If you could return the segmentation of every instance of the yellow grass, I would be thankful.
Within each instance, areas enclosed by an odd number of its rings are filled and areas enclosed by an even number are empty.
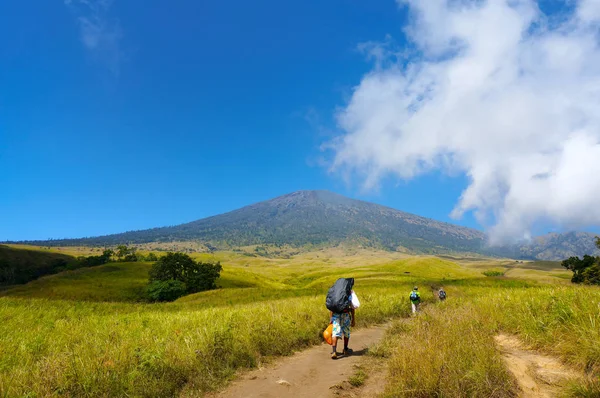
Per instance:
[[[558,356],[590,374],[590,381],[574,386],[572,391],[587,391],[588,397],[600,391],[594,384],[600,372],[599,330],[600,292],[597,288],[560,285],[565,279],[557,276],[560,271],[521,269],[511,263],[480,259],[454,261],[432,257],[410,257],[400,254],[338,248],[294,255],[290,258],[263,258],[235,252],[195,253],[196,258],[221,261],[224,267],[218,290],[189,295],[169,304],[136,304],[150,265],[142,263],[118,263],[54,275],[5,291],[0,299],[0,396],[173,396],[185,390],[186,396],[200,396],[223,385],[241,369],[256,366],[275,356],[285,355],[322,341],[320,334],[329,321],[324,302],[327,289],[337,277],[354,277],[362,306],[357,311],[357,327],[408,317],[410,309],[407,296],[414,283],[418,285],[429,309],[423,316],[396,324],[374,353],[390,358],[388,396],[503,396],[515,396],[515,384],[501,362],[493,345],[493,335],[500,330],[517,334],[537,348]],[[442,285],[448,290],[448,301],[437,304],[431,288]],[[486,278],[480,272],[496,268],[509,270],[504,278]],[[545,277],[547,283],[536,283],[537,277]]]

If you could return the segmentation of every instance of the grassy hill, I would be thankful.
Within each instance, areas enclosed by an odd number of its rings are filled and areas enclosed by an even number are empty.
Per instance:
[[[25,283],[41,276],[63,271],[71,265],[75,263],[75,258],[68,255],[32,249],[33,248],[23,249],[0,245],[0,286],[6,286]]]
[[[143,292],[148,282],[148,272],[151,263],[110,263],[105,265],[89,268],[83,268],[58,274],[46,276],[23,285],[13,287],[0,293],[0,296],[88,301],[117,301],[130,302],[141,301],[143,297]]]
[[[135,290],[142,287],[148,265],[141,263],[108,265],[49,276],[5,292],[0,299],[0,392],[1,396],[202,396],[230,381],[239,369],[256,367],[274,358],[321,342],[320,334],[329,322],[324,300],[328,286],[339,277],[356,277],[355,289],[363,303],[357,312],[357,327],[361,327],[409,316],[408,293],[414,284],[420,285],[427,311],[423,317],[394,326],[379,351],[389,363],[387,395],[404,396],[402,391],[421,391],[421,396],[516,396],[515,388],[494,347],[493,336],[498,330],[521,335],[527,342],[560,356],[593,377],[573,387],[599,394],[600,384],[594,388],[594,377],[600,374],[600,352],[597,347],[600,297],[598,288],[544,284],[512,277],[492,278],[482,276],[482,270],[502,267],[499,261],[478,259],[475,265],[431,257],[411,257],[389,252],[361,251],[343,254],[330,249],[297,255],[288,259],[252,257],[230,252],[197,255],[208,259],[219,258],[224,266],[219,289],[187,296],[168,304],[135,303]],[[430,288],[444,284],[449,298],[444,304],[437,304]]]

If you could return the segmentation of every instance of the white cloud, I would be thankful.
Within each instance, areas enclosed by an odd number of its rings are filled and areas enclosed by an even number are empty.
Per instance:
[[[578,15],[582,20],[587,22],[596,21],[600,20],[600,1],[596,0],[581,0],[580,5],[578,11]]]
[[[74,15],[80,28],[81,40],[86,49],[100,62],[104,63],[115,75],[119,74],[122,57],[122,53],[120,47],[120,43],[122,36],[122,31],[118,21],[109,17],[109,10],[114,0],[65,0],[64,3]]]
[[[533,0],[402,0],[401,4],[409,7],[412,19],[406,30],[408,39],[417,50],[412,57],[385,63],[380,60],[386,47],[369,44],[369,49],[376,49],[377,66],[355,87],[351,100],[336,116],[343,134],[332,143],[335,153],[332,169],[360,174],[367,188],[375,187],[384,176],[391,174],[407,180],[436,169],[465,172],[471,181],[456,205],[453,216],[460,217],[467,211],[473,211],[480,223],[489,228],[492,242],[500,243],[529,236],[532,226],[540,222],[571,228],[600,224],[600,50],[598,40],[600,16],[600,2],[596,0],[581,0],[572,14],[558,19],[543,15]],[[399,52],[389,54],[393,60]]]

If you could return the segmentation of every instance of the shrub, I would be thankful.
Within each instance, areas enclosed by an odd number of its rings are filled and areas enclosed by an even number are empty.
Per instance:
[[[149,284],[147,288],[147,296],[150,301],[173,301],[180,297],[184,295],[186,291],[186,287],[184,283],[177,280],[170,279],[165,281],[154,281]]]
[[[151,252],[145,257],[145,261],[156,261],[158,260],[157,256],[153,253]]]
[[[502,271],[484,271],[483,273],[484,275],[489,277],[500,276],[504,276],[505,273]]]
[[[584,284],[593,285],[600,285],[600,261],[598,261],[592,266],[587,268],[581,273],[583,282]]]

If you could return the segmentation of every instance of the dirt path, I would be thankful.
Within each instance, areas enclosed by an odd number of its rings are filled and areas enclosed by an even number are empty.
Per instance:
[[[348,391],[348,378],[354,375],[361,361],[361,357],[366,354],[368,347],[380,340],[384,336],[385,326],[369,328],[353,331],[351,337],[350,346],[354,351],[353,355],[332,360],[330,356],[331,347],[325,343],[303,351],[282,359],[272,366],[252,371],[230,385],[226,390],[209,396],[230,398],[243,397],[310,397],[310,398],[350,396],[355,395]],[[360,397],[376,395],[380,390],[367,380],[367,384],[361,390]],[[342,349],[343,344],[338,342],[338,353]]]
[[[555,358],[540,354],[525,348],[517,338],[507,335],[499,335],[494,338],[502,353],[508,368],[513,374],[517,380],[522,392],[521,397],[526,398],[548,398],[557,396],[561,388],[568,380],[579,377],[577,373],[565,367],[560,361]]]

